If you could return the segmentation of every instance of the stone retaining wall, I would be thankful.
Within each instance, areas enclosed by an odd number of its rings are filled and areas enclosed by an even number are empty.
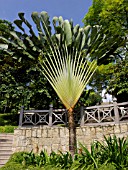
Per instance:
[[[61,150],[62,151],[68,151],[69,137],[69,132],[67,127],[63,127],[55,126],[51,127],[45,126],[41,126],[39,127],[20,127],[16,129],[15,129],[14,133],[13,148],[13,152],[24,151],[29,151],[33,150],[35,152],[39,152],[44,149],[46,149],[49,154],[52,150],[55,151]],[[91,143],[96,140],[101,141],[103,141],[104,137],[104,136],[115,135],[118,137],[127,137],[128,135],[128,123],[120,123],[122,124],[117,124],[94,126],[89,126],[77,127],[76,130],[76,135],[77,143],[81,143],[86,145],[89,149]]]

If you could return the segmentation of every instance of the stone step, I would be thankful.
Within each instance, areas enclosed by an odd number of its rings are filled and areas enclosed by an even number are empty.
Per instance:
[[[3,159],[5,160],[0,159],[0,165],[6,164],[8,161],[8,159]]]
[[[12,145],[13,141],[14,140],[4,139],[0,139],[0,145],[4,143]]]
[[[0,151],[3,150],[12,150],[12,145],[8,146],[1,146],[0,144]]]
[[[0,136],[0,139],[8,139],[13,140],[13,136]]]
[[[9,159],[13,152],[12,151],[13,138],[13,134],[0,134],[0,167],[4,166]]]
[[[10,157],[10,155],[1,155],[0,158],[0,160],[8,160]]]
[[[0,164],[0,168],[4,166],[6,164]]]
[[[11,133],[0,133],[0,136],[13,136],[15,134]]]
[[[8,135],[10,136],[5,135],[1,135],[0,138],[1,139],[13,139],[13,136],[11,135],[12,136]]]
[[[0,158],[2,154],[2,156],[5,155],[11,155],[12,154],[12,150],[0,150]]]
[[[0,133],[0,139],[1,137],[8,138],[13,138],[13,135],[11,134],[4,134]]]
[[[0,142],[0,148],[4,146],[8,147],[11,146],[12,148],[12,141],[8,142],[10,141],[6,142]]]

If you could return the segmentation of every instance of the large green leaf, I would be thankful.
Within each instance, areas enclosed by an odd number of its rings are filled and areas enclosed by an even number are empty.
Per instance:
[[[72,41],[72,37],[71,26],[68,20],[65,20],[63,24],[64,24],[64,31],[66,39],[66,43],[68,45],[66,46],[71,45]]]

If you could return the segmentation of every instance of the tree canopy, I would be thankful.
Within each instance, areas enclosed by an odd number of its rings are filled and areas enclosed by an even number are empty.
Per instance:
[[[88,12],[85,16],[83,20],[84,24],[86,25],[90,24],[91,25],[101,25],[103,26],[105,31],[110,33],[113,34],[121,35],[125,35],[126,32],[127,34],[128,24],[128,1],[126,0],[93,0],[93,3]]]
[[[0,38],[0,47],[1,45],[0,54],[0,80],[1,84],[0,89],[0,112],[15,112],[20,109],[21,106],[24,105],[26,109],[31,107],[32,108],[38,109],[47,108],[49,107],[50,102],[53,102],[55,107],[59,104],[61,107],[61,104],[57,96],[55,98],[55,93],[46,79],[45,79],[37,68],[37,63],[35,60],[31,60],[24,54],[20,50],[18,51],[14,54],[14,56],[10,49],[8,52],[7,51],[3,49],[7,47],[6,42],[7,41],[13,42],[12,36],[8,33],[13,31],[14,33],[15,29],[10,22],[4,20],[0,20],[0,36],[4,38]],[[20,37],[24,43],[26,36],[23,35]],[[10,47],[9,47],[11,50],[12,47],[10,42]],[[32,54],[35,56],[36,54],[37,53]]]
[[[113,94],[117,98],[119,102],[128,101],[128,81],[127,77],[128,73],[127,74],[128,52],[128,1],[126,0],[93,0],[93,3],[88,12],[85,16],[83,20],[85,26],[89,24],[90,25],[98,25],[102,26],[103,30],[103,31],[108,38],[111,36],[117,36],[122,38],[123,37],[125,38],[125,42],[120,48],[120,44],[119,46],[116,51],[115,51],[110,54],[113,58],[112,63],[106,66],[104,65],[101,66],[94,77],[92,78],[94,78],[91,85],[100,91],[104,88],[106,88],[107,89],[109,93]]]

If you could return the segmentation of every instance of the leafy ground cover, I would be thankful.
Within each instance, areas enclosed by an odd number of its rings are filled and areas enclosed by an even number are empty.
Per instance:
[[[104,143],[96,142],[92,143],[90,152],[84,145],[80,144],[80,148],[73,158],[69,152],[65,153],[59,152],[58,153],[52,152],[49,156],[45,150],[43,152],[42,150],[40,154],[34,154],[32,151],[28,153],[29,152],[22,152],[14,153],[11,157],[7,164],[4,167],[0,168],[0,170],[50,170],[48,169],[55,170],[59,170],[63,169],[68,170],[116,170],[128,170],[128,139],[122,138],[123,139],[114,137],[110,137],[106,138],[105,136],[105,141]]]

